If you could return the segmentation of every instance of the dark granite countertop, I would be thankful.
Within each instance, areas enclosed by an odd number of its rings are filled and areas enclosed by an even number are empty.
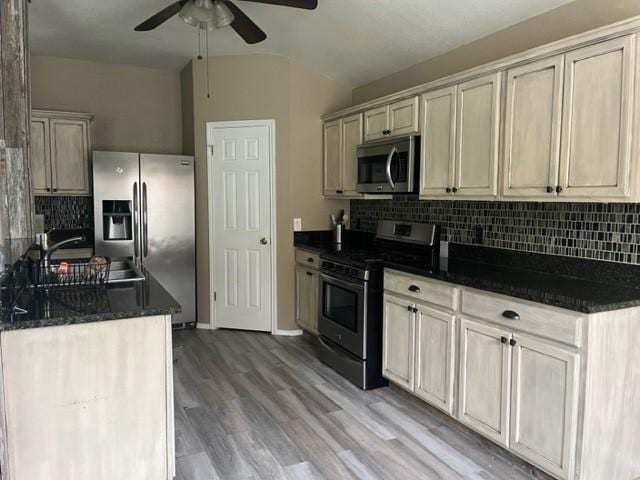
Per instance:
[[[466,286],[584,313],[596,313],[640,306],[640,266],[593,260],[521,252],[478,246],[450,244],[448,261],[436,272],[429,272],[425,265],[411,264],[384,263],[385,267],[459,285]],[[311,248],[320,253],[335,249],[331,242],[311,236],[294,238],[294,245],[299,248]]]
[[[25,287],[9,296],[7,291],[3,293],[2,318],[0,322],[0,331],[95,322],[156,315],[171,315],[180,312],[180,306],[150,273],[145,272],[145,281],[127,282],[91,288],[67,288],[50,290],[48,293],[40,289]],[[18,314],[16,309],[11,309],[11,303],[27,313]]]

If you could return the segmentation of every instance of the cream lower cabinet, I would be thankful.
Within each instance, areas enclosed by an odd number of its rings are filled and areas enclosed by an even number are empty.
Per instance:
[[[509,340],[511,335],[505,330],[463,318],[461,322],[459,396],[458,418],[464,423],[504,446],[508,446],[509,398],[509,392],[511,361]]]
[[[90,172],[90,153],[91,149],[90,132],[91,115],[68,112],[44,111],[33,111],[32,115],[31,166],[32,188],[35,195],[87,195],[91,193]]]
[[[296,249],[296,255],[295,278],[295,316],[298,326],[311,333],[317,335],[318,331],[317,327],[318,321],[319,275],[319,258],[317,254],[300,249]]]
[[[415,336],[415,305],[410,301],[395,295],[384,294],[383,304],[383,376],[410,391],[414,390],[414,378],[415,358],[414,354]]]

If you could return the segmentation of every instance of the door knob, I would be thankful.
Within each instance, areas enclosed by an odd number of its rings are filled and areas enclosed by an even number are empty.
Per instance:
[[[268,242],[266,238],[264,237],[263,236],[260,240],[260,244],[263,245],[267,245]]]

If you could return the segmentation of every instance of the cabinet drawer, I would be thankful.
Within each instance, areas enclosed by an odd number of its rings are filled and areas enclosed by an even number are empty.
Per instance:
[[[320,261],[319,254],[310,251],[297,248],[295,251],[295,259],[296,263],[305,265],[306,267],[311,268],[318,269],[320,266]]]
[[[384,286],[385,290],[424,302],[426,302],[443,307],[450,310],[457,309],[459,294],[459,289],[450,284],[429,279],[421,276],[385,269],[384,282]]]
[[[512,329],[530,333],[537,336],[576,346],[581,346],[582,328],[582,318],[580,314],[522,300],[511,297],[487,293],[465,288],[462,292],[462,312],[469,315]],[[508,316],[515,317],[508,312],[518,314],[515,319]]]

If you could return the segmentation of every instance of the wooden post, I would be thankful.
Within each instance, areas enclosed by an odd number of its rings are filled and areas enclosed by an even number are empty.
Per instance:
[[[27,0],[0,0],[0,191],[0,239],[7,238],[15,239],[32,237],[33,211],[30,176],[30,99],[29,60],[27,22]]]

